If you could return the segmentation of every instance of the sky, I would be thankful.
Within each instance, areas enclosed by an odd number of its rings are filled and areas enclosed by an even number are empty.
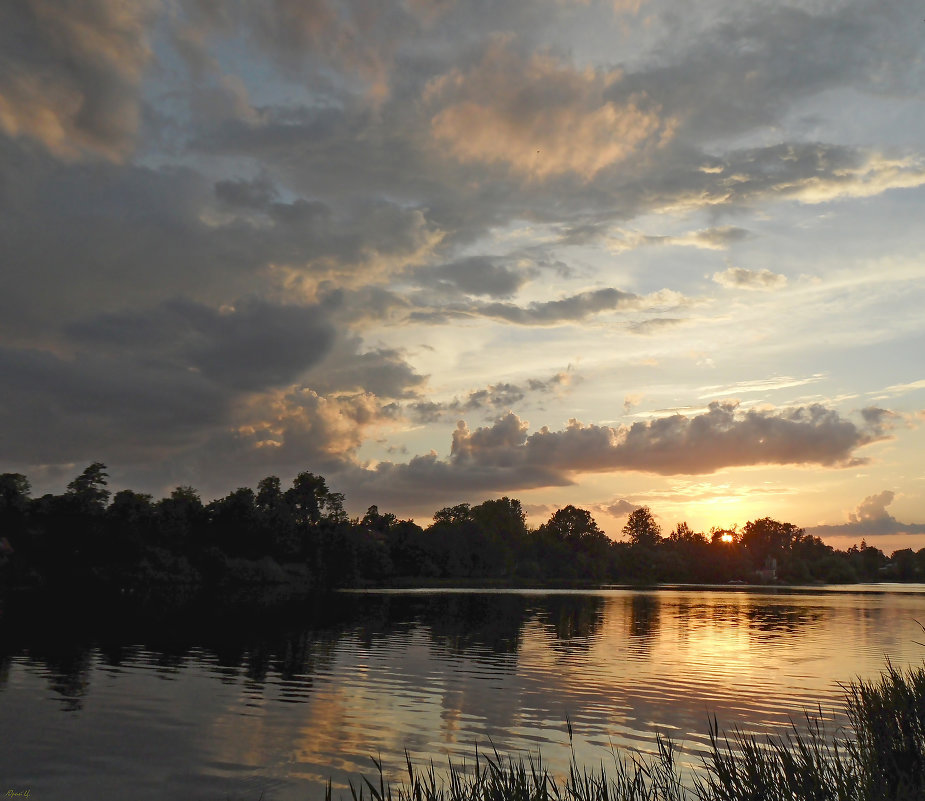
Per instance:
[[[795,523],[840,548],[863,539],[885,550],[925,546],[925,26],[921,3],[910,0],[607,0],[411,0],[384,2],[349,0],[25,0],[0,5],[0,471],[26,473],[36,494],[60,490],[91,461],[105,462],[112,486],[163,495],[189,484],[209,500],[276,474],[286,484],[304,469],[323,475],[356,515],[372,504],[425,524],[440,506],[504,496],[520,498],[533,525],[568,503],[586,508],[615,539],[633,508],[648,505],[666,532],[682,519],[700,531],[767,516]]]

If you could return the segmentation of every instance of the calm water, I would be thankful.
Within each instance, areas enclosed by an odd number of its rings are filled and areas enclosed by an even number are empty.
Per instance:
[[[843,682],[877,675],[888,657],[896,665],[920,664],[925,656],[918,619],[925,622],[925,586],[778,591],[679,589],[578,592],[418,592],[345,594],[281,609],[221,615],[204,609],[162,610],[154,617],[63,603],[48,610],[7,604],[0,622],[0,791],[29,788],[33,799],[295,799],[317,798],[327,777],[343,787],[348,776],[372,775],[370,755],[380,755],[392,775],[400,776],[405,748],[420,762],[471,761],[476,744],[506,752],[537,752],[553,770],[562,771],[570,755],[564,719],[571,717],[579,759],[599,763],[611,744],[645,752],[653,750],[656,731],[668,734],[684,748],[684,758],[696,764],[705,742],[708,716],[715,713],[722,727],[764,732],[821,705],[826,713],[840,709]]]

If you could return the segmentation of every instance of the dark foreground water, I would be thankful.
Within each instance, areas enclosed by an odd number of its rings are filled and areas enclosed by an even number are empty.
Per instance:
[[[541,751],[545,762],[558,773],[570,759],[565,717],[571,718],[579,761],[606,762],[610,745],[651,752],[657,731],[671,736],[693,765],[705,749],[708,716],[716,714],[721,727],[765,732],[820,706],[828,714],[841,708],[843,682],[877,675],[889,658],[895,665],[922,664],[925,586],[876,586],[828,590],[661,589],[587,592],[412,592],[343,594],[279,608],[228,612],[196,607],[170,609],[159,603],[145,611],[63,602],[44,606],[8,601],[0,620],[0,792],[29,790],[31,799],[318,799],[329,776],[337,789],[361,774],[372,775],[370,755],[380,756],[393,778],[402,773],[405,748],[420,763],[472,760],[476,744],[508,753]]]

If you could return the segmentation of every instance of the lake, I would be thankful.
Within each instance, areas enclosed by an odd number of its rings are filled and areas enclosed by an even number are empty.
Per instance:
[[[897,666],[923,662],[925,588],[921,585],[856,585],[830,588],[675,588],[575,591],[390,591],[343,593],[277,607],[216,608],[160,604],[142,613],[112,604],[7,602],[0,618],[0,791],[30,789],[32,799],[300,799],[321,798],[328,777],[341,789],[349,777],[374,776],[370,756],[380,756],[390,776],[402,776],[405,748],[419,764],[472,761],[476,746],[505,753],[540,753],[553,772],[565,770],[570,754],[565,718],[571,719],[578,761],[607,762],[609,746],[651,753],[659,731],[683,748],[682,760],[696,766],[707,739],[708,718],[715,714],[722,728],[766,733],[819,707],[841,725],[842,685],[857,677],[876,677],[889,659]]]

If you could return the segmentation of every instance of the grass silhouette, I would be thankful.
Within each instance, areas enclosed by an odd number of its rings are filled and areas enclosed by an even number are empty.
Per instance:
[[[829,734],[822,711],[806,714],[806,727],[794,725],[781,734],[759,737],[734,728],[729,734],[721,732],[715,718],[709,722],[709,749],[700,772],[685,771],[676,759],[676,749],[669,739],[658,736],[656,754],[646,757],[610,752],[610,765],[592,769],[578,764],[573,748],[567,776],[556,778],[543,764],[541,756],[502,757],[495,749],[488,754],[476,752],[472,768],[450,762],[446,770],[415,766],[406,751],[407,778],[395,786],[385,779],[381,761],[373,759],[378,777],[348,784],[352,801],[922,801],[925,797],[925,668],[898,669],[888,662],[879,679],[868,681],[858,680],[846,687],[845,704],[849,725]],[[325,800],[331,801],[332,791],[329,783]],[[571,723],[566,721],[571,742]]]

